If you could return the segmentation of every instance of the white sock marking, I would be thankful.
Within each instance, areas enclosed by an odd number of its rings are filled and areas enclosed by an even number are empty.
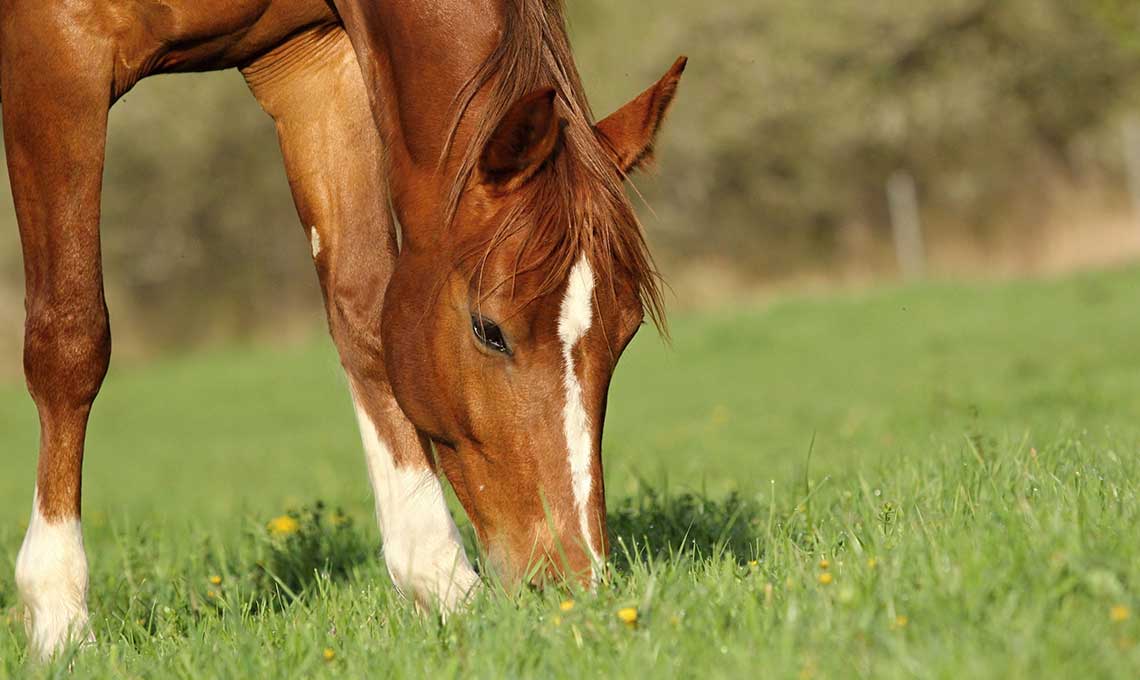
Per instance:
[[[583,538],[592,557],[591,574],[592,580],[596,578],[594,567],[602,562],[595,548],[587,513],[587,505],[593,485],[591,466],[593,450],[593,433],[585,407],[581,384],[575,370],[573,349],[587,333],[592,325],[594,277],[588,258],[584,254],[571,270],[564,298],[561,305],[558,327],[564,365],[565,406],[563,411],[564,431],[567,444],[573,492]]]
[[[310,226],[310,237],[311,241],[312,257],[316,260],[321,250],[321,238],[316,225]]]
[[[88,624],[88,612],[86,603],[88,572],[80,522],[78,518],[49,522],[40,511],[37,489],[34,495],[32,516],[16,562],[16,584],[25,607],[30,645],[34,654],[46,659],[71,640],[92,640]]]
[[[447,507],[439,479],[431,469],[397,468],[388,444],[380,438],[375,425],[361,407],[353,390],[353,401],[365,451],[367,465],[374,496],[377,519],[382,534],[384,557],[392,580],[402,593],[411,593],[417,603],[426,608],[436,603],[446,613],[459,606],[479,581],[466,556],[458,530]]]

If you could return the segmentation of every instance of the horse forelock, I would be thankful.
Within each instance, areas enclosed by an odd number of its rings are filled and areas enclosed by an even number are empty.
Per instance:
[[[502,280],[484,288],[482,278],[486,263],[496,248],[515,235],[522,237],[509,282],[512,286],[520,273],[535,271],[545,272],[537,286],[519,296],[520,307],[555,291],[565,282],[576,262],[585,255],[601,281],[608,281],[612,291],[618,271],[629,277],[645,312],[664,335],[666,331],[661,282],[637,216],[624,190],[623,178],[593,131],[593,117],[570,50],[561,0],[503,0],[502,40],[455,98],[451,129],[440,160],[440,168],[448,164],[460,126],[475,96],[484,91],[480,114],[472,127],[447,196],[445,224],[454,222],[465,190],[470,186],[482,149],[513,102],[543,86],[557,89],[559,110],[565,121],[561,148],[549,162],[516,193],[496,230],[464,256],[480,258],[472,276],[479,278],[480,296],[500,287]]]

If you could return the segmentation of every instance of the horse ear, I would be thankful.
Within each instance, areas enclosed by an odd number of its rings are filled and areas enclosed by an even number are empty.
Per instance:
[[[555,151],[561,132],[562,125],[555,108],[556,92],[554,88],[544,88],[521,98],[508,109],[483,149],[479,166],[483,181],[501,190],[509,191],[525,183]]]
[[[595,125],[595,134],[610,153],[623,175],[651,163],[657,133],[676,92],[680,77],[687,63],[687,57],[680,56],[666,74],[652,86],[606,118]]]

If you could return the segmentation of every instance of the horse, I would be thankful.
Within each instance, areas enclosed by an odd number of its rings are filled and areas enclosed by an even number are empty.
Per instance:
[[[609,381],[623,351],[647,317],[665,332],[660,280],[624,184],[630,173],[648,162],[685,65],[683,56],[652,86],[604,119],[594,122],[571,52],[561,0],[72,0],[65,2],[0,0],[0,95],[3,129],[26,276],[25,377],[42,426],[31,519],[16,562],[16,584],[25,609],[31,654],[47,658],[67,644],[93,642],[87,607],[87,565],[81,529],[81,474],[87,422],[110,362],[111,337],[100,258],[100,198],[108,109],[142,78],[163,73],[238,68],[276,128],[292,195],[307,238],[362,438],[386,565],[395,587],[419,606],[446,613],[463,606],[481,581],[464,550],[440,483],[445,475],[473,525],[488,570],[508,584],[578,582],[589,588],[603,578],[608,551],[601,443]]]

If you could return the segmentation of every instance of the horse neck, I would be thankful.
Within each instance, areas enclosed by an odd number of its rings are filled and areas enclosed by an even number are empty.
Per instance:
[[[404,0],[384,3],[373,0],[334,0],[351,40],[369,93],[373,116],[385,139],[393,203],[404,230],[405,244],[434,241],[442,224],[445,199],[456,176],[458,158],[440,161],[451,134],[456,98],[501,40],[505,23],[505,3],[516,0]],[[459,157],[466,148],[470,125],[460,125],[452,141],[450,156]],[[481,96],[472,101],[463,119],[476,121],[483,105]]]
[[[490,115],[488,103],[499,74],[492,74],[468,102],[465,89],[482,70],[502,40],[519,38],[507,36],[508,12],[521,11],[506,4],[514,2],[543,2],[539,0],[406,0],[399,2],[377,2],[373,0],[335,0],[353,43],[372,99],[373,112],[387,142],[394,204],[407,233],[414,240],[431,239],[434,234],[418,234],[413,232],[437,229],[445,222],[448,198],[475,127]],[[453,133],[458,103],[465,105],[464,113]],[[533,6],[522,6],[525,11],[549,11]],[[421,219],[406,219],[410,210]],[[509,67],[502,77],[513,77]]]
[[[401,132],[412,160],[422,164],[434,164],[438,161],[451,126],[455,103],[463,87],[479,70],[500,40],[503,32],[504,14],[501,0],[430,0],[426,2],[403,2],[381,3],[391,6],[392,16],[386,34]],[[478,111],[470,111],[471,115],[478,116]]]

